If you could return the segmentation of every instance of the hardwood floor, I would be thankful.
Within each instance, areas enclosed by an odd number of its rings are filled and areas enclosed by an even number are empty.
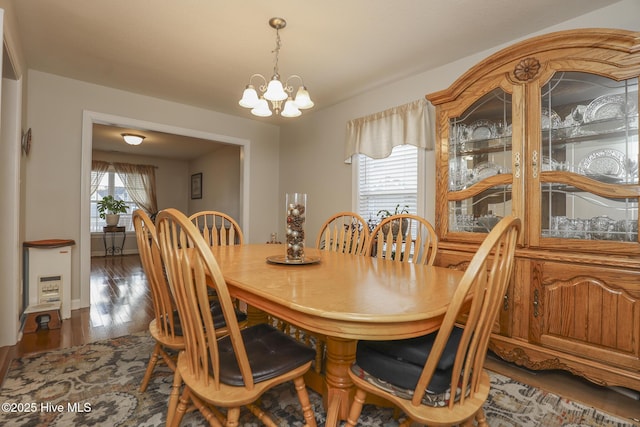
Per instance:
[[[109,257],[93,257],[91,264],[91,307],[72,311],[71,318],[63,321],[60,330],[42,330],[32,334],[25,334],[16,346],[0,348],[0,378],[4,378],[11,360],[26,354],[76,346],[95,341],[146,330],[152,317],[152,306],[151,295],[137,255]],[[505,362],[495,357],[488,357],[487,368],[564,397],[590,405],[612,414],[635,421],[640,424],[640,401],[616,392],[608,388],[600,387],[564,372],[552,371],[530,371]]]

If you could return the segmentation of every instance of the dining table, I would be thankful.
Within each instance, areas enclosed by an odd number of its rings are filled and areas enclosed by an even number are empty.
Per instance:
[[[323,394],[323,404],[327,413],[327,426],[346,420],[355,389],[347,373],[355,359],[357,340],[392,340],[420,336],[436,331],[441,323],[450,301],[463,272],[458,270],[435,266],[429,266],[307,248],[302,262],[288,263],[285,257],[285,245],[273,244],[246,244],[227,246],[213,246],[211,250],[220,267],[231,295],[247,304],[249,310],[266,313],[300,328],[326,337],[326,347]],[[265,321],[255,312],[249,312],[249,321]]]

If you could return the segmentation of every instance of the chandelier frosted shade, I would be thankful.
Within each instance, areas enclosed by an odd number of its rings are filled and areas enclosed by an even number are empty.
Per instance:
[[[268,85],[267,90],[264,94],[264,98],[270,101],[282,101],[288,98],[287,94],[284,90],[282,83],[278,80],[275,75]]]
[[[252,108],[251,113],[257,116],[262,117],[268,117],[272,115],[272,111],[269,108],[267,101],[263,98],[259,100],[258,100],[257,104]]]
[[[239,101],[239,105],[246,108],[254,108],[258,104],[259,100],[257,93],[253,85],[249,84],[244,90],[242,99]]]
[[[311,108],[315,105],[311,100],[309,94],[305,86],[300,86],[297,92],[295,99],[295,103],[299,109],[307,109]]]
[[[296,117],[301,115],[301,110],[300,112],[299,107],[294,100],[288,99],[285,104],[284,108],[280,114],[284,117]]]
[[[296,117],[301,115],[301,109],[308,109],[314,106],[308,91],[299,75],[291,75],[284,82],[280,80],[280,76],[278,72],[278,58],[281,45],[279,30],[286,26],[286,21],[281,18],[273,18],[269,21],[269,25],[276,30],[275,67],[274,65],[273,76],[269,81],[261,74],[253,74],[249,80],[242,97],[239,101],[239,105],[245,108],[251,109],[251,113],[257,116],[264,117],[270,117],[273,113],[286,117]],[[300,79],[300,85],[296,93],[295,98],[291,98],[295,88],[289,82],[294,79]],[[261,80],[261,84],[254,86],[253,81],[255,77]]]

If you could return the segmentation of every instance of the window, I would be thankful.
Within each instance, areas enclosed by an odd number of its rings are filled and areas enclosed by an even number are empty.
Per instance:
[[[414,214],[418,213],[418,148],[412,145],[401,145],[393,148],[391,155],[382,159],[373,159],[360,153],[357,157],[357,212],[371,224],[378,222],[377,211],[388,210],[393,213],[399,203],[401,210],[406,204],[408,212]]]
[[[114,198],[125,201],[128,207],[126,214],[120,214],[119,226],[125,226],[127,231],[133,231],[132,212],[139,208],[132,200],[124,185],[112,166],[104,175],[99,183],[96,191],[91,196],[91,232],[102,232],[103,227],[106,225],[106,221],[100,218],[97,208],[97,202],[107,195],[112,195]],[[92,171],[92,179],[95,179],[97,172]]]

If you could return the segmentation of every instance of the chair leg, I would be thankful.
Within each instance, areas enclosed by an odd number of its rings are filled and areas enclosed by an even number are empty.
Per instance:
[[[172,419],[174,417],[178,404],[180,392],[181,382],[182,384],[181,374],[177,368],[174,373],[174,377],[171,389],[170,396],[168,404],[168,409],[167,414],[166,425],[170,427]]]
[[[480,427],[488,427],[488,425],[485,414],[482,408],[481,407],[475,415],[475,418],[477,422],[477,426]]]
[[[354,398],[353,402],[349,411],[348,418],[346,422],[346,426],[355,427],[357,424],[358,419],[361,413],[366,396],[366,392],[361,389],[357,389]]]
[[[153,352],[150,357],[147,368],[140,387],[140,392],[144,392],[147,388],[151,378],[154,369],[160,356],[161,347],[160,343],[156,342]]]
[[[301,404],[306,424],[306,427],[315,427],[317,426],[314,413],[312,409],[308,393],[305,384],[303,377],[298,377],[293,380],[297,392],[298,398]]]
[[[205,403],[204,401],[194,394],[190,392],[189,397],[194,406],[203,416],[205,420],[212,427],[221,427],[226,426],[226,417],[216,408]],[[188,399],[184,401],[188,404]]]
[[[160,347],[160,355],[163,360],[166,364],[172,371],[176,371],[176,361],[166,352],[164,348]]]
[[[227,413],[227,422],[224,427],[238,427],[238,423],[240,414],[240,409],[239,407],[235,407],[233,408],[229,408],[228,412]]]
[[[187,407],[190,397],[190,392],[189,388],[185,386],[185,387],[179,401],[174,413],[167,425],[169,425],[172,427],[177,427],[179,426],[186,411]]]
[[[278,427],[268,414],[261,409],[258,405],[252,404],[245,405],[255,417],[262,422],[265,426],[270,427]]]

